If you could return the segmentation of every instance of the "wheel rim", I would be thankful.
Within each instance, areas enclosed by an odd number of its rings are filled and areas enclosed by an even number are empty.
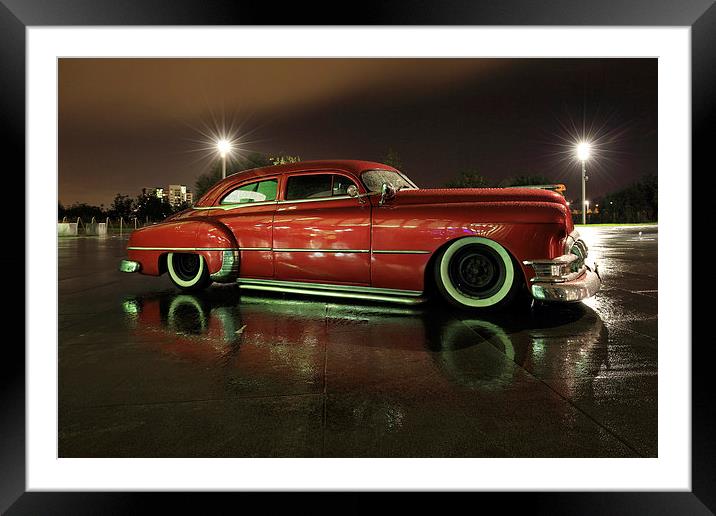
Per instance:
[[[198,255],[185,253],[173,254],[173,266],[175,274],[182,280],[187,281],[194,279],[200,271],[200,260]]]
[[[508,295],[515,281],[515,270],[510,256],[506,249],[496,242],[483,237],[465,237],[455,241],[446,249],[439,264],[438,271],[442,285],[447,295],[460,305],[464,307],[484,308],[496,305]],[[477,254],[483,255],[478,259]]]
[[[184,288],[192,288],[200,283],[205,273],[205,266],[203,257],[197,254],[179,253],[169,253],[167,258],[168,272],[173,282],[178,286]]]
[[[467,296],[477,298],[489,298],[499,291],[505,280],[506,272],[499,255],[492,248],[481,245],[471,245],[458,250],[450,261],[448,268],[449,277],[454,286],[462,293]]]

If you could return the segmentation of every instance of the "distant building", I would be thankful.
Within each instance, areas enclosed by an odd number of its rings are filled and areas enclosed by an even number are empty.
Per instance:
[[[168,202],[174,207],[186,202],[186,203],[193,204],[193,195],[191,191],[189,191],[186,185],[168,185],[165,195]]]
[[[193,206],[193,193],[188,189],[186,185],[169,185],[165,188],[161,187],[144,187],[141,189],[142,195],[154,196],[167,201],[171,205],[175,207],[185,202]]]
[[[164,197],[164,188],[158,187],[146,187],[142,188],[142,195],[156,196],[160,199]]]

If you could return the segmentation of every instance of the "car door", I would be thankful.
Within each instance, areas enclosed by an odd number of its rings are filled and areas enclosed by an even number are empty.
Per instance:
[[[230,228],[236,239],[240,249],[240,258],[239,273],[241,277],[256,278],[273,278],[274,272],[272,247],[273,245],[273,216],[275,211],[279,181],[279,177],[266,177],[231,186],[221,193],[216,208],[211,210],[211,216]]]
[[[321,171],[291,174],[284,178],[282,193],[274,216],[273,235],[275,278],[279,280],[364,285],[370,285],[370,203],[363,197],[352,197],[347,194],[348,186],[354,185],[362,192],[362,186],[348,175],[338,171]]]

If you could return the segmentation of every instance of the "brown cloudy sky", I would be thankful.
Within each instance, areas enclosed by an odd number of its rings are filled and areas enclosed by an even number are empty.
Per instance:
[[[598,154],[590,165],[590,193],[596,196],[625,186],[646,173],[657,173],[656,90],[657,62],[652,59],[134,59],[61,59],[59,65],[59,200],[67,206],[77,201],[108,206],[117,192],[136,196],[142,187],[178,183],[193,185],[196,176],[208,169],[217,156],[209,151],[206,134],[228,126],[238,129],[244,151],[285,152],[306,159],[350,158],[382,161],[389,147],[398,151],[405,171],[421,186],[439,186],[465,168],[475,169],[495,182],[514,175],[541,174],[568,185],[568,193],[577,194],[579,171],[571,161],[567,140],[585,127],[598,137]]]

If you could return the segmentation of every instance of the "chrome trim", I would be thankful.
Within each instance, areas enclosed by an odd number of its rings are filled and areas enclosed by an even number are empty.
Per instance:
[[[228,248],[199,247],[185,248],[163,247],[137,247],[133,246],[126,249],[131,250],[156,251],[263,251],[286,252],[313,252],[336,253],[361,253],[388,254],[429,254],[433,251],[421,250],[379,250],[359,249],[295,248],[248,247]]]
[[[161,251],[228,251],[234,250],[238,251],[243,249],[241,248],[229,248],[223,247],[219,248],[209,247],[194,247],[188,248],[166,247],[128,247],[127,250],[138,250]],[[248,249],[253,249],[251,248],[245,248]]]
[[[135,261],[123,259],[120,263],[119,267],[119,271],[129,273],[139,272],[141,268],[141,264]]]
[[[253,206],[261,206],[274,205],[278,203],[277,199],[272,201],[262,201],[256,202],[238,203],[222,205],[203,207],[192,207],[192,209],[197,210],[222,210],[226,211],[241,208]]]
[[[297,282],[240,278],[236,281],[242,289],[247,289],[276,292],[355,299],[389,302],[404,304],[418,304],[425,301],[421,291],[404,290],[329,284],[324,284],[304,282]]]
[[[276,202],[279,204],[305,203],[307,202],[319,202],[335,200],[353,199],[355,198],[348,195],[342,195],[340,196],[331,196],[316,198],[311,199],[311,198],[306,199],[286,200],[282,200]]]
[[[588,269],[578,278],[562,283],[554,283],[550,281],[533,283],[531,287],[532,296],[537,300],[552,302],[577,302],[592,296],[601,288],[601,280],[597,274]]]
[[[396,194],[396,190],[392,186],[387,183],[383,183],[381,187],[381,196],[378,203],[378,206],[383,206],[395,198]]]
[[[578,247],[584,259],[588,258],[588,248],[586,244],[583,240],[579,239],[577,239],[569,249],[568,252],[571,253],[571,251],[575,246]]]
[[[532,283],[542,282],[561,283],[570,282],[580,277],[588,268],[585,262],[588,254],[586,244],[580,239],[577,231],[575,230],[566,238],[566,249],[565,254],[551,259],[544,259],[526,260],[522,262],[524,265],[532,267],[535,273],[535,277],[531,279]],[[562,273],[557,275],[552,274],[552,266],[559,266]],[[577,247],[577,253],[572,251]]]
[[[579,240],[580,236],[578,231],[575,229],[565,238],[564,254],[569,254],[572,246]]]
[[[588,267],[584,266],[575,272],[571,272],[565,275],[561,276],[550,276],[546,275],[540,276],[536,276],[529,281],[532,283],[542,282],[557,283],[562,283],[572,281],[576,279],[582,275]]]
[[[375,254],[430,254],[432,251],[420,250],[373,250],[372,253]]]
[[[240,278],[236,281],[240,284],[248,283],[277,286],[313,288],[317,289],[339,291],[346,291],[387,295],[405,296],[416,297],[422,295],[422,291],[383,288],[363,286],[359,286],[335,284],[295,281],[287,281],[267,279],[244,278]]]
[[[361,250],[351,249],[332,249],[310,248],[274,248],[273,251],[276,252],[312,252],[335,253],[369,253],[371,250],[367,250],[359,249]]]
[[[239,251],[233,250],[224,250],[222,258],[222,265],[219,271],[211,274],[210,275],[211,280],[218,283],[227,283],[232,282],[237,278],[239,270]]]
[[[546,259],[526,260],[522,263],[529,266],[538,265],[568,265],[578,259],[577,255],[571,254],[565,254],[552,259]]]
[[[530,280],[531,283],[540,282],[544,282],[561,283],[571,281],[582,275],[586,269],[586,265],[582,263],[581,267],[576,271],[569,272],[558,275],[553,275],[548,272],[552,271],[545,271],[545,268],[555,265],[565,267],[575,261],[575,260],[564,261],[556,259],[552,261],[543,261],[523,262],[524,264],[532,267],[535,273],[535,277]],[[576,255],[571,255],[576,259]],[[559,258],[564,258],[564,256],[560,256]]]
[[[311,199],[283,200],[266,201],[243,203],[230,204],[224,205],[191,207],[194,210],[222,210],[226,211],[241,208],[256,206],[263,206],[285,204],[329,201],[334,200],[357,199],[370,196],[372,193],[365,193],[352,197],[347,195],[323,197],[319,198]]]

